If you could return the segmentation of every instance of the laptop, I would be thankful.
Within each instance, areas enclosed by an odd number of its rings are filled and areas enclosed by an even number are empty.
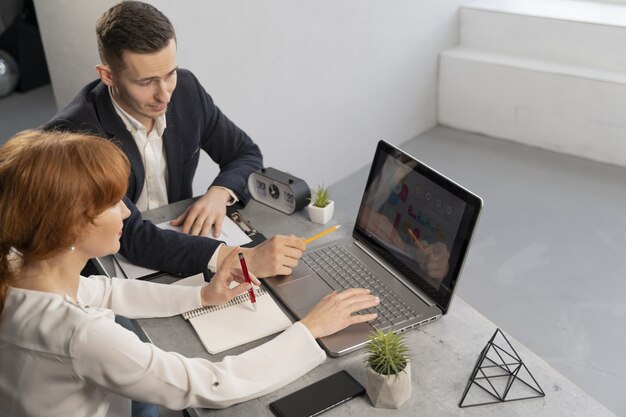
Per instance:
[[[377,146],[367,182],[351,237],[343,237],[308,249],[291,275],[274,277],[263,280],[271,290],[297,318],[302,318],[323,297],[334,290],[355,287],[367,287],[380,298],[380,305],[367,311],[379,313],[377,319],[371,322],[353,325],[333,335],[318,340],[329,355],[337,357],[359,349],[367,343],[368,337],[375,328],[387,331],[403,332],[438,319],[448,312],[455,292],[482,206],[482,199],[412,156],[384,141],[380,141]]]

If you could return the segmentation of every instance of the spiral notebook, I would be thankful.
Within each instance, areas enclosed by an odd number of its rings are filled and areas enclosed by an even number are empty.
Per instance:
[[[266,290],[262,288],[255,288],[257,311],[254,311],[247,293],[241,294],[225,304],[204,307],[183,313],[183,317],[191,323],[206,349],[212,355],[279,332],[290,326],[292,322],[280,308]]]

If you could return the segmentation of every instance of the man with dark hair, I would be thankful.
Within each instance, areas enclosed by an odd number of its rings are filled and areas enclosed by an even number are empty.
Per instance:
[[[250,197],[246,187],[248,175],[262,167],[262,155],[257,145],[222,113],[191,72],[178,68],[176,57],[176,34],[168,18],[151,5],[137,1],[124,1],[110,8],[97,20],[96,31],[101,64],[95,66],[100,79],[86,85],[67,106],[58,112],[44,128],[85,132],[111,139],[125,152],[132,164],[127,194],[124,201],[132,212],[124,222],[120,253],[137,265],[172,273],[199,273],[208,268],[214,272],[230,250],[220,250],[224,243],[206,238],[212,229],[215,237],[219,236],[227,206],[237,203],[245,205]],[[290,236],[276,236],[251,249],[242,248],[251,271],[259,277],[289,274],[306,248],[303,239]],[[198,163],[201,148],[220,166],[220,172],[207,191],[171,224],[182,226],[183,233],[160,229],[150,222],[143,221],[139,210],[147,210],[192,197],[192,182]],[[159,413],[155,407],[133,402],[133,416],[153,416]],[[130,324],[122,318],[117,322],[132,329]]]
[[[228,250],[219,251],[220,243],[213,240],[163,231],[148,222],[143,222],[137,209],[146,210],[192,197],[192,182],[202,148],[220,167],[220,172],[206,192],[171,224],[181,226],[184,233],[207,236],[212,229],[215,237],[219,235],[227,206],[237,203],[245,206],[250,197],[246,187],[249,174],[262,167],[262,155],[257,145],[222,113],[191,72],[178,68],[176,57],[176,34],[168,18],[151,5],[137,1],[124,1],[112,7],[101,16],[96,26],[99,53],[102,63],[96,66],[99,79],[89,84],[47,124],[45,128],[87,132],[114,140],[130,159],[131,167],[127,197],[136,207],[126,201],[132,213],[125,223],[120,252],[132,262],[142,266],[169,272],[197,273],[207,266],[214,270]],[[290,273],[305,247],[302,239],[290,236],[275,236],[247,253],[251,271],[260,277]]]

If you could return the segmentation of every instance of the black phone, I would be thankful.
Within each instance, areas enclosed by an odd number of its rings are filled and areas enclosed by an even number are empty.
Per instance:
[[[269,406],[273,413],[278,417],[312,417],[365,393],[365,388],[353,377],[347,371],[342,370],[273,402]]]

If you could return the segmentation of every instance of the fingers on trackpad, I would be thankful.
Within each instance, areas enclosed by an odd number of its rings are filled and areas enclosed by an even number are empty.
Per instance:
[[[289,298],[292,303],[301,313],[305,314],[318,302],[326,295],[332,292],[332,288],[317,276],[318,275],[308,275],[290,282],[284,284],[280,286],[281,291]]]

